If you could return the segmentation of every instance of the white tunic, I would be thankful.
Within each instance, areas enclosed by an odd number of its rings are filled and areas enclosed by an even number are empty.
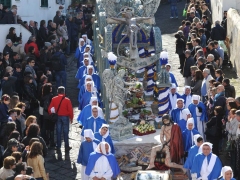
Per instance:
[[[111,180],[111,178],[113,175],[113,173],[107,158],[105,157],[107,156],[102,155],[96,162],[94,167],[90,175],[90,178],[92,178],[96,176],[98,178],[102,178],[102,177],[106,179],[107,180]]]
[[[197,121],[197,129],[201,136],[205,139],[205,135],[204,132],[206,128],[205,122],[204,122],[200,120],[202,113],[200,112],[199,111],[198,107],[196,107],[196,111]]]

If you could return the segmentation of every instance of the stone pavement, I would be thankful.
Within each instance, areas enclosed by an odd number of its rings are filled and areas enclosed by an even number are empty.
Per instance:
[[[78,95],[77,83],[75,76],[77,70],[76,66],[76,62],[72,62],[72,57],[68,59],[69,64],[67,70],[68,77],[67,78],[67,95],[71,100],[73,104],[74,110],[74,119],[73,123],[70,128],[70,132],[69,136],[70,140],[70,144],[73,148],[69,153],[65,153],[63,148],[61,149],[61,153],[57,153],[54,149],[49,149],[48,155],[45,159],[46,172],[50,173],[50,180],[81,180],[80,170],[80,166],[76,162],[80,145],[80,129],[78,124],[76,120],[79,112],[77,109],[78,103],[77,99]],[[177,30],[181,22],[182,18],[182,11],[184,7],[184,2],[180,2],[178,5],[179,15],[179,19],[170,19],[170,5],[160,5],[160,6],[155,16],[156,20],[157,26],[159,26],[162,32],[163,48],[168,50],[169,56],[169,62],[172,66],[172,70],[180,87],[184,86],[184,81],[178,69],[179,65],[179,61],[178,56],[175,52],[175,41],[174,34]],[[227,69],[225,73],[231,78],[237,78],[234,72]],[[234,84],[238,85],[236,84],[238,80],[234,80]],[[182,88],[181,89],[180,93],[182,92]]]

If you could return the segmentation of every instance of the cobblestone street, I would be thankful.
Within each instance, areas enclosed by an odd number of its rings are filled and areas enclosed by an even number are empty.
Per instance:
[[[71,100],[73,104],[74,110],[74,119],[73,123],[70,127],[70,134],[69,132],[70,144],[73,149],[69,153],[65,153],[64,148],[64,143],[62,146],[61,153],[57,153],[54,149],[49,149],[48,155],[45,159],[46,170],[50,175],[50,180],[81,180],[80,167],[76,162],[80,145],[80,129],[76,119],[79,113],[77,109],[78,104],[77,97],[78,97],[77,80],[75,79],[75,75],[77,70],[76,66],[76,62],[72,61],[72,57],[68,59],[67,75],[67,95]],[[180,87],[183,87],[184,81],[178,69],[179,65],[178,55],[175,52],[175,41],[174,34],[177,30],[182,20],[182,13],[185,3],[181,1],[178,5],[179,19],[170,19],[170,5],[160,5],[159,9],[155,15],[157,26],[161,28],[163,44],[163,49],[167,49],[169,56],[169,62],[172,66],[171,72],[173,72]],[[236,78],[235,72],[229,72],[228,68],[225,73],[227,76]],[[238,96],[240,93],[240,88],[236,88]],[[237,84],[237,80],[234,80],[234,85]],[[182,88],[180,88],[180,93],[182,93]]]

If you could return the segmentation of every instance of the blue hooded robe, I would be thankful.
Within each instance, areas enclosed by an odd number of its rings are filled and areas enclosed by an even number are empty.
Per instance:
[[[92,76],[92,80],[94,81],[94,85],[95,85],[98,91],[100,91],[101,85],[101,83],[99,75],[98,75],[94,73],[90,76]],[[79,90],[83,84],[84,85],[85,80],[86,76],[85,74],[80,81],[78,85]]]
[[[192,139],[191,132],[193,133],[193,136],[197,134],[201,134],[195,129],[189,130],[190,129],[185,129],[182,133],[182,137],[184,145],[184,151],[187,152],[188,152],[190,148],[194,145],[194,140]]]
[[[93,132],[94,133],[99,131],[99,130],[102,126],[102,124],[107,124],[107,122],[103,119],[99,117],[95,118],[92,116],[88,118],[86,122],[84,127],[83,127],[81,135],[84,136],[84,130],[87,129],[91,129]],[[94,120],[96,123],[96,127],[95,132],[94,129]]]
[[[186,120],[182,119],[180,119],[180,114],[182,110],[183,110],[185,109],[176,108],[172,110],[171,115],[173,121],[178,124],[181,130],[182,133],[186,128]]]
[[[108,143],[110,146],[112,155],[113,154],[115,154],[115,151],[113,143],[111,138],[109,134],[105,139],[99,132],[96,132],[94,135],[95,138],[101,142],[102,142],[104,138],[104,141]]]
[[[188,152],[188,156],[185,162],[183,167],[187,169],[191,170],[193,163],[194,158],[198,153],[199,147],[196,145],[195,145],[191,147]]]

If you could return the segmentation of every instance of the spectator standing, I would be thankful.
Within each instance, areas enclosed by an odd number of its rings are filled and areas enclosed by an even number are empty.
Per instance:
[[[13,74],[13,68],[11,66],[7,66],[6,68],[6,72],[3,79],[2,84],[2,90],[3,94],[7,94],[11,96],[13,95],[15,88],[15,83],[17,79],[16,77],[12,76]]]
[[[17,37],[15,42],[12,46],[11,49],[12,47],[13,52],[15,52],[19,54],[21,60],[22,59],[23,59],[26,54],[24,50],[24,46],[22,45],[22,41],[21,37]]]
[[[221,106],[224,110],[226,105],[225,90],[223,85],[218,85],[217,88],[217,93],[214,98],[213,106],[213,110],[216,106]]]
[[[192,80],[191,83],[191,90],[192,94],[198,95],[201,96],[201,88],[203,77],[202,71],[198,70],[196,72],[195,70],[195,75]]]
[[[33,34],[31,35],[37,37],[37,33],[35,27],[34,21],[32,20],[30,20],[29,25],[29,31]]]
[[[210,10],[209,10],[207,5],[204,3],[202,5],[202,11],[203,15],[204,15],[209,19],[207,20],[211,23],[209,24],[212,24],[212,14]]]
[[[17,35],[16,34],[15,29],[16,28],[12,27],[9,29],[9,33],[6,37],[6,39],[11,39],[12,43],[15,43],[17,39]]]
[[[46,24],[45,20],[41,20],[40,25],[38,37],[39,37],[39,40],[40,50],[43,46],[44,48],[44,43],[46,42],[48,34],[48,29],[46,28]]]
[[[54,97],[53,97],[48,109],[49,114],[53,113],[57,113],[58,117],[57,124],[57,149],[60,150],[61,146],[61,133],[63,128],[63,133],[65,145],[65,151],[68,151],[72,149],[73,148],[69,146],[69,135],[68,137],[69,131],[69,123],[72,123],[73,119],[73,111],[72,104],[70,100],[70,99],[65,97],[65,89],[63,86],[59,86],[57,92],[58,90],[58,95]],[[58,109],[58,113],[57,111]]]
[[[54,53],[51,59],[54,59],[54,62],[59,63],[58,66],[60,67],[56,67],[57,64],[54,64],[53,62],[53,70],[55,70],[55,72],[56,84],[57,88],[62,85],[63,86],[66,88],[66,80],[67,76],[66,72],[65,67],[67,64],[67,60],[65,56],[62,52],[62,51],[58,45],[56,48],[56,53]]]
[[[4,5],[0,4],[0,21],[2,19],[3,15],[3,6]]]
[[[211,33],[211,40],[224,41],[226,38],[226,33],[224,29],[220,24],[220,21],[217,20],[215,23],[215,27],[212,28]]]
[[[37,77],[36,73],[34,69],[35,64],[35,60],[31,57],[30,56],[27,60],[27,64],[28,63],[25,68],[25,72],[23,73],[27,74],[25,73],[31,74],[33,78],[32,79],[33,83],[35,86],[36,88],[37,86],[37,82],[36,81]]]
[[[213,78],[210,73],[210,70],[205,68],[203,71],[203,76],[204,78],[202,82],[201,91],[202,101],[204,104],[205,100],[205,97],[207,94],[209,87],[209,80],[213,79]]]
[[[13,46],[11,45],[13,45],[11,40],[10,39],[6,39],[6,44],[3,50],[3,54],[9,53],[7,54],[9,54],[9,58],[11,59],[13,55],[13,51],[11,47]]]
[[[12,10],[5,13],[4,17],[0,20],[0,24],[16,24],[15,19],[14,15],[15,17],[17,13],[17,9],[12,9]]]
[[[182,70],[184,65],[185,57],[184,53],[185,47],[186,46],[185,42],[180,36],[177,32],[175,35],[176,40],[175,44],[176,42],[176,52],[174,53],[178,54],[180,63],[180,67],[177,69],[181,69]]]
[[[190,50],[186,50],[185,53],[185,57],[186,57],[183,68],[183,76],[185,80],[184,86],[185,85],[186,86],[189,86],[191,83],[191,74],[190,67],[194,65],[195,63],[193,57],[191,56],[191,52]]]
[[[62,20],[61,15],[61,11],[56,11],[56,14],[54,18],[53,17],[53,22],[56,23],[56,24],[57,29],[59,25],[61,20]]]
[[[24,48],[26,53],[30,52],[29,51],[29,47],[31,46],[34,47],[35,51],[34,50],[34,54],[38,59],[39,57],[40,56],[38,47],[36,43],[36,36],[32,36],[34,35],[30,36],[28,42],[26,43]]]
[[[69,15],[67,21],[66,19],[66,23],[68,31],[68,36],[70,43],[70,49],[71,51],[75,51],[78,38],[78,27],[76,23],[75,23],[73,18],[72,15]]]
[[[64,20],[60,20],[59,26],[57,30],[58,37],[59,35],[61,39],[62,37],[62,42],[61,46],[64,46],[64,48],[61,48],[67,53],[65,54],[70,55],[70,45],[68,36],[68,32],[67,27]]]
[[[178,18],[178,14],[177,3],[179,1],[175,0],[168,0],[171,5],[171,18],[170,16],[171,19],[174,18],[174,14],[175,14],[175,18]]]
[[[210,39],[211,25],[211,21],[210,23],[207,17],[208,16],[203,15],[202,18],[203,23],[203,27],[205,31],[205,34],[208,42],[209,37]]]
[[[228,78],[224,78],[222,84],[224,86],[225,92],[225,96],[226,98],[230,97],[235,98],[236,96],[236,92],[234,86],[230,85],[230,80]]]
[[[9,156],[5,158],[3,163],[3,167],[0,170],[0,179],[4,180],[9,176],[11,176],[15,174],[14,170],[13,170],[16,166],[16,162],[14,157],[13,156]]]

